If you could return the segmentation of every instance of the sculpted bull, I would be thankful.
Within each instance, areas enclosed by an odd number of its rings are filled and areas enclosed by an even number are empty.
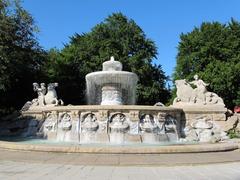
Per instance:
[[[183,80],[176,80],[175,83],[177,90],[177,96],[174,100],[174,103],[181,102],[191,102],[191,99],[193,99],[193,89],[189,83],[187,83],[185,79],[181,79]]]

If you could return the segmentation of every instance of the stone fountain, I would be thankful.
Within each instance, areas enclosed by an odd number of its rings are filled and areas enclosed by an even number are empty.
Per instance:
[[[135,73],[124,71],[122,71],[122,66],[121,62],[113,60],[115,59],[112,56],[110,60],[103,63],[103,69],[102,71],[90,73],[86,75],[87,93],[88,104],[93,105],[99,104],[104,105],[130,105],[135,104],[136,94],[136,87],[138,79],[137,75]]]
[[[136,74],[131,72],[123,71],[121,62],[114,60],[114,56],[108,61],[104,62],[102,71],[90,73],[86,75],[87,93],[88,105],[78,106],[63,106],[63,102],[57,99],[55,88],[59,84],[55,83],[49,83],[47,93],[44,82],[40,87],[37,83],[33,83],[34,91],[38,92],[38,98],[26,103],[22,110],[23,117],[30,117],[31,121],[35,121],[37,125],[32,130],[28,130],[28,135],[41,137],[49,140],[53,140],[61,142],[71,142],[83,144],[90,143],[124,144],[133,143],[140,143],[152,144],[168,142],[177,143],[181,136],[181,125],[182,109],[159,106],[144,106],[134,105],[136,100],[136,89],[138,78]]]
[[[104,62],[102,71],[89,73],[86,77],[88,105],[72,105],[64,106],[62,100],[58,99],[57,94],[55,89],[59,83],[49,83],[46,89],[45,83],[34,83],[33,88],[38,94],[38,98],[28,102],[23,107],[21,112],[24,119],[28,119],[28,126],[22,129],[22,136],[30,136],[58,142],[70,142],[76,144],[87,144],[91,143],[106,144],[152,144],[194,142],[216,142],[221,141],[227,138],[225,131],[232,128],[237,121],[227,120],[226,114],[227,110],[222,99],[216,94],[212,92],[208,92],[206,87],[208,84],[194,75],[194,81],[188,82],[184,79],[175,81],[177,89],[177,96],[174,101],[172,106],[166,107],[159,102],[154,106],[145,106],[135,105],[136,95],[136,89],[138,78],[136,74],[131,72],[123,71],[121,62],[115,60],[113,56],[109,61]],[[191,84],[197,85],[195,89]]]

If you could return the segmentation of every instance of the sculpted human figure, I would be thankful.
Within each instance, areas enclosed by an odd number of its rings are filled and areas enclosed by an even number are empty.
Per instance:
[[[52,114],[48,114],[48,115],[44,123],[44,126],[47,131],[55,131],[57,123],[57,121],[53,116]]]
[[[143,119],[144,123],[151,123],[150,115],[147,114],[144,119],[144,121]]]
[[[95,131],[97,130],[99,126],[97,122],[95,121],[97,120],[94,114],[89,113],[85,118],[82,123],[82,128],[87,131]]]
[[[42,106],[46,105],[45,104],[45,98],[46,90],[45,83],[41,83],[39,87],[39,84],[37,83],[33,83],[33,90],[37,92],[38,93],[37,104],[37,105]]]
[[[177,132],[176,127],[177,129],[177,124],[176,126],[177,122],[177,121],[174,117],[170,116],[167,116],[165,122],[164,123],[165,131],[173,131]]]
[[[141,130],[145,131],[146,132],[153,132],[157,127],[157,126],[153,121],[150,115],[148,114],[146,114],[143,119],[142,123],[140,123],[140,126]]]
[[[206,95],[207,91],[206,86],[210,85],[206,83],[203,80],[199,79],[198,75],[194,75],[194,79],[196,80],[193,81],[188,83],[195,85],[197,87],[194,89],[194,93],[193,91],[194,95],[192,101],[195,102],[198,100],[202,101],[204,105],[205,103],[206,105]]]
[[[86,118],[85,119],[85,123],[88,123],[95,122],[96,119],[95,116],[91,115],[93,114],[88,114]]]
[[[113,117],[112,121],[109,126],[113,131],[118,132],[125,132],[129,127],[128,123],[126,121],[125,115],[124,117],[123,115],[119,113],[117,114]]]
[[[124,117],[123,117],[119,114],[117,114],[113,119],[113,123],[118,125],[122,125],[124,121]]]
[[[65,131],[66,131],[70,130],[72,126],[71,119],[71,118],[69,114],[65,113],[62,118],[59,124],[60,128]]]

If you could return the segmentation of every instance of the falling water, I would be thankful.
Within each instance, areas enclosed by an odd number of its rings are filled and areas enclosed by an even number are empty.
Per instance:
[[[134,73],[125,71],[121,71],[121,67],[120,62],[112,60],[104,62],[107,64],[103,65],[103,71],[95,72],[87,74],[86,77],[87,94],[86,94],[88,102],[88,104],[92,104],[93,105],[97,104],[101,104],[102,98],[102,89],[103,87],[108,85],[112,85],[118,89],[122,95],[121,100],[122,98],[122,104],[126,105],[130,105],[135,104],[136,98],[136,87],[138,79],[137,75]]]

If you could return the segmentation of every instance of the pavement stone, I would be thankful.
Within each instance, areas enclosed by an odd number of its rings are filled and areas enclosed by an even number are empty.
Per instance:
[[[126,180],[124,179],[133,180],[166,180],[170,179],[177,180],[193,180],[201,180],[205,179],[214,180],[223,180],[227,179],[236,180],[240,180],[240,150],[235,151],[211,153],[195,153],[173,154],[162,154],[158,155],[154,154],[146,154],[142,155],[136,154],[79,154],[75,153],[71,154],[59,153],[33,152],[9,151],[0,149],[0,179],[3,180],[51,180],[51,179],[56,180],[76,180],[74,179],[82,180]]]
[[[131,180],[135,179],[140,180],[178,179],[191,180],[214,179],[223,180],[227,179],[236,180],[240,180],[240,163],[209,164],[204,165],[188,166],[160,167],[155,166],[151,167],[119,166],[93,166],[71,165],[44,164],[40,163],[30,163],[16,162],[2,161],[0,165],[0,175],[1,179],[12,180],[29,180],[43,180],[41,179],[47,180],[56,179],[60,180],[62,179],[73,180],[77,179],[92,180],[116,180],[120,179],[123,180],[127,179]],[[9,167],[6,170],[5,166]]]

